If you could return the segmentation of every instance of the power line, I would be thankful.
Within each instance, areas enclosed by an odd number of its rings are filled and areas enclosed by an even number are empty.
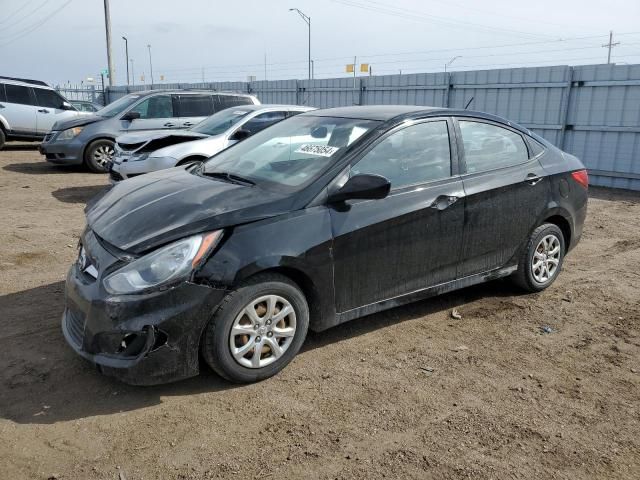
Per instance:
[[[0,21],[0,25],[5,23],[18,13],[25,9],[28,5],[32,3],[34,0],[27,0],[24,4],[12,13]]]
[[[25,29],[18,33],[12,38],[0,44],[0,46],[4,46],[9,44],[19,39],[32,32],[51,19],[66,7],[70,3],[74,0],[67,0],[63,5],[53,12],[46,16],[39,22]]]
[[[44,7],[48,0],[45,0],[33,10],[21,18],[13,22],[12,23],[9,27],[4,27],[6,28],[10,28],[20,23]],[[13,34],[9,33],[9,37]]]
[[[547,35],[538,34],[473,23],[444,17],[440,17],[416,11],[398,7],[395,7],[370,0],[369,4],[364,4],[360,3],[355,0],[333,0],[334,2],[370,11],[415,21],[440,24],[458,28],[474,28],[492,32],[493,33],[505,33],[511,35],[542,37],[550,37]]]

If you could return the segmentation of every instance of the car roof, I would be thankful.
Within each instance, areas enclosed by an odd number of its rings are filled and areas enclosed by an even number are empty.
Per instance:
[[[0,82],[7,84],[12,84],[31,87],[35,87],[48,89],[52,90],[54,89],[43,81],[37,80],[18,78],[12,77],[0,76]]]
[[[238,110],[247,110],[251,111],[266,110],[280,109],[284,110],[309,111],[315,110],[314,107],[303,106],[287,104],[250,104],[246,105],[241,105],[233,107],[229,107]]]
[[[377,105],[373,106],[354,106],[330,108],[316,111],[310,114],[316,116],[324,116],[350,118],[369,120],[377,120],[386,121],[401,115],[405,115],[420,112],[426,112],[443,109],[437,107],[406,105]]]
[[[144,96],[155,94],[164,94],[168,93],[179,94],[198,94],[221,95],[226,95],[248,97],[254,97],[254,95],[249,94],[245,93],[221,91],[203,90],[179,89],[155,89],[151,90],[147,90],[132,92],[128,94]]]
[[[483,119],[503,124],[516,129],[526,134],[530,134],[528,129],[516,123],[499,116],[483,112],[461,109],[453,109],[442,107],[414,106],[408,105],[378,105],[376,106],[355,106],[331,108],[302,113],[302,115],[348,118],[368,120],[389,121],[395,119],[397,122],[405,119],[413,119],[431,116],[441,115],[461,117],[470,117],[478,119]]]

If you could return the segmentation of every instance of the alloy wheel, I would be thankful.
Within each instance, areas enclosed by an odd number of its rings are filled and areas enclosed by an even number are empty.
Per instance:
[[[543,237],[536,247],[531,262],[531,269],[533,277],[538,283],[543,284],[548,283],[556,275],[560,261],[561,249],[560,241],[555,235],[551,234]]]
[[[242,309],[235,319],[230,332],[229,345],[231,353],[236,362],[247,368],[262,368],[278,360],[286,351],[292,343],[296,332],[296,313],[290,302],[281,296],[277,295],[265,295],[253,300]]]
[[[103,144],[96,147],[93,152],[93,159],[97,165],[102,167],[106,167],[111,160],[113,156],[114,152],[114,148],[110,145]]]

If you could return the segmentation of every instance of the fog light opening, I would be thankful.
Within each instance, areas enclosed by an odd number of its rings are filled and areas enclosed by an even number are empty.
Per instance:
[[[142,350],[145,345],[146,341],[146,335],[141,334],[137,333],[126,333],[123,337],[116,353],[128,356],[134,356],[138,354]]]
[[[155,328],[154,327],[155,339],[152,349],[150,351],[154,351],[166,345],[168,340],[168,336],[167,333],[159,329]]]

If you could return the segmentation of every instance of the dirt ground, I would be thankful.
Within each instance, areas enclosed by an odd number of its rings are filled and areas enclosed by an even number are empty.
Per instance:
[[[209,373],[176,384],[147,388],[129,387],[100,375],[67,347],[58,326],[64,300],[64,275],[76,256],[76,242],[84,223],[83,204],[108,183],[105,176],[50,165],[30,146],[10,146],[0,156],[0,479],[104,479],[299,478],[322,479],[385,478],[484,478],[640,479],[640,194],[592,188],[586,230],[580,245],[569,255],[558,281],[543,294],[523,295],[504,281],[494,282],[355,321],[309,337],[302,352],[280,375],[258,384],[236,387]],[[463,315],[461,320],[449,316],[454,307]]]

